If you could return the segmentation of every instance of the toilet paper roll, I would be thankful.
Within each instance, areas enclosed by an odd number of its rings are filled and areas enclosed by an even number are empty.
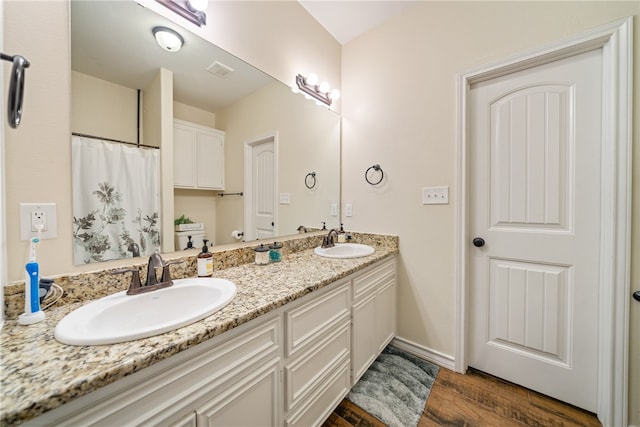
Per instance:
[[[233,230],[231,234],[232,237],[237,240],[241,240],[243,237],[243,232],[242,232],[238,230]]]

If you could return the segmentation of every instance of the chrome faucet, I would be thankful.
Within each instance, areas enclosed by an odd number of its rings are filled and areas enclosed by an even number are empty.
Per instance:
[[[185,262],[182,260],[178,260],[166,262],[162,260],[160,254],[156,252],[150,256],[148,261],[146,281],[144,285],[141,283],[139,270],[135,267],[118,270],[113,271],[113,274],[122,274],[128,272],[132,273],[131,281],[128,289],[126,293],[128,295],[134,295],[152,291],[168,287],[173,285],[173,282],[170,276],[170,265]],[[156,272],[156,268],[162,268],[162,273],[159,281]]]
[[[335,229],[331,229],[328,233],[323,239],[321,247],[324,248],[328,248],[333,247],[335,246],[333,238],[332,233],[336,235],[336,240],[338,236],[338,231]]]

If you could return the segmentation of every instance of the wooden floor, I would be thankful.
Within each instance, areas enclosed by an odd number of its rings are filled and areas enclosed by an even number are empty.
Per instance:
[[[441,367],[418,425],[419,427],[436,426],[601,426],[595,415],[545,396],[472,369],[466,375],[458,374]],[[385,425],[367,412],[345,399],[324,423],[322,427],[347,427],[351,426],[364,427],[384,427]]]

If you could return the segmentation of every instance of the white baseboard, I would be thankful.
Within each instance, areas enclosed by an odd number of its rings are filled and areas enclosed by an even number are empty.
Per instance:
[[[395,337],[391,342],[392,345],[402,350],[440,366],[455,371],[455,360],[453,356],[447,355],[437,351],[430,349],[408,340],[400,337]]]

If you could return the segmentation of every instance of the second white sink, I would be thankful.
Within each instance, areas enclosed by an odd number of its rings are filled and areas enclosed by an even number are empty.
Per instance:
[[[54,336],[61,343],[75,345],[97,345],[118,343],[147,337],[167,332],[198,321],[221,309],[233,299],[236,293],[236,286],[231,281],[215,278],[192,278],[174,280],[174,286],[138,295],[126,295],[125,291],[116,293],[84,305],[65,316],[56,326]]]
[[[351,258],[357,258],[367,256],[373,254],[376,250],[372,247],[367,245],[354,243],[341,243],[329,248],[316,247],[314,251],[317,255],[330,258],[344,259]]]

